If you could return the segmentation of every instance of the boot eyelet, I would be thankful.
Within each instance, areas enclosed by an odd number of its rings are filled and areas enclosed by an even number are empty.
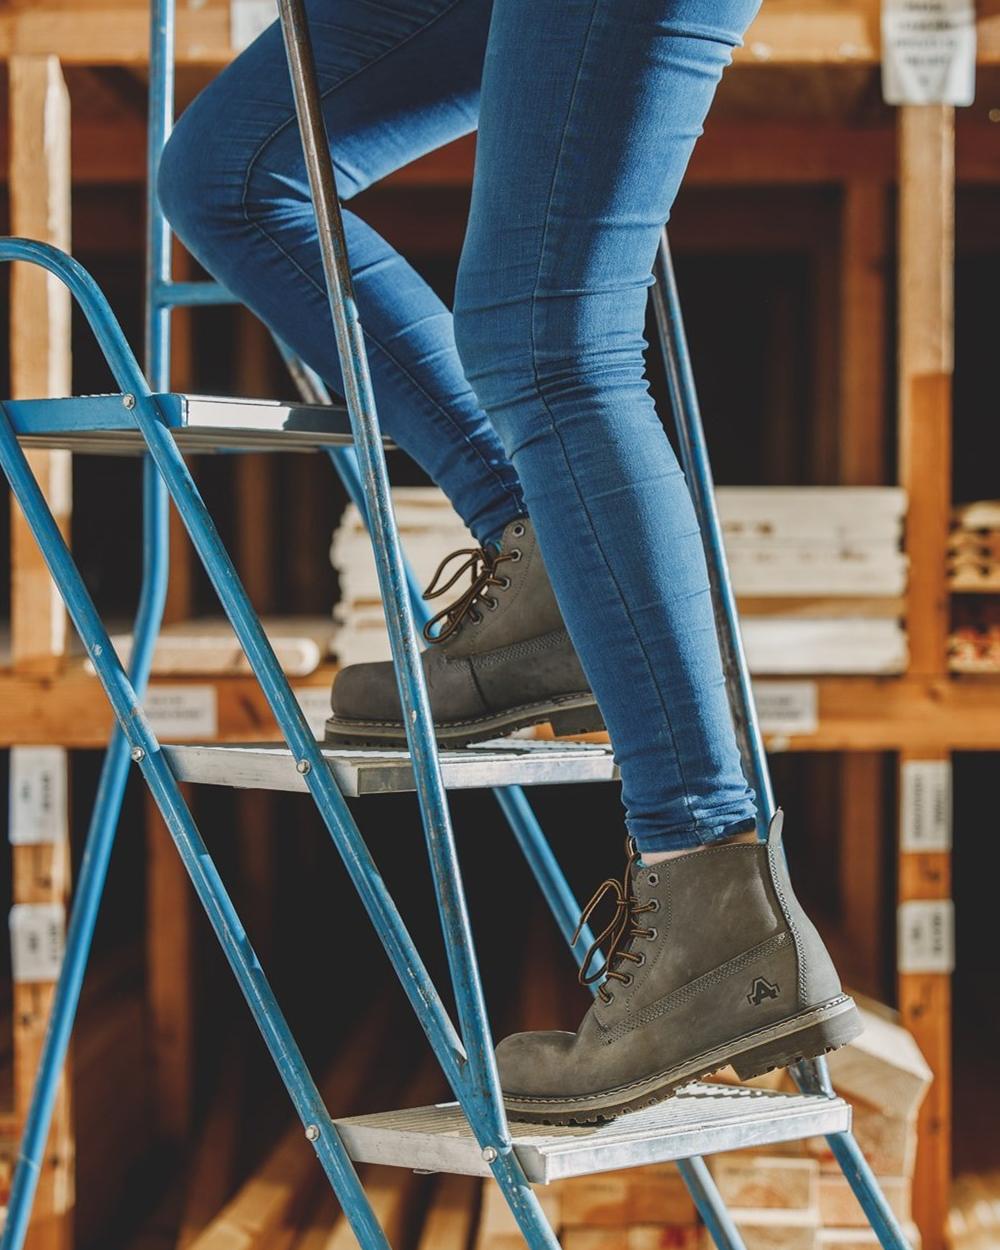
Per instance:
[[[516,563],[520,561],[522,557],[523,553],[520,549],[515,549],[509,553],[511,561]]]
[[[647,930],[645,935],[648,941],[655,941],[658,936],[658,930],[655,926]]]
[[[604,1000],[604,1005],[607,1006],[614,1002],[614,994],[608,993]]]
[[[489,611],[494,611],[499,606],[499,602],[496,598],[490,597],[484,597],[483,601]]]
[[[651,899],[647,905],[650,912],[654,913],[660,911],[660,901],[657,899]]]
[[[636,962],[635,967],[642,967],[646,962],[646,957],[644,953],[639,953]]]
[[[480,614],[470,613],[470,619],[473,624],[477,625],[481,623],[483,618]]]
[[[505,577],[500,580],[500,589],[505,591],[510,588],[512,583],[510,577]]]
[[[525,534],[525,526],[519,522],[513,527],[512,532],[513,536],[519,538]]]
[[[655,872],[650,872],[647,877],[647,881],[650,886],[656,886],[659,882],[659,875]]]
[[[634,979],[633,974],[629,973],[624,975],[623,983],[626,987],[631,986]]]

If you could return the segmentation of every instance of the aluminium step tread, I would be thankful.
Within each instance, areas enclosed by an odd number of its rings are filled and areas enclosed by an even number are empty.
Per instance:
[[[559,1127],[510,1122],[513,1147],[529,1181],[544,1184],[558,1179],[842,1132],[850,1128],[851,1109],[844,1099],[813,1095],[793,1094],[725,1084],[693,1083],[659,1105],[624,1115],[609,1123],[583,1127]],[[419,1170],[489,1176],[491,1171],[458,1105],[453,1103],[337,1119],[333,1122],[354,1162],[379,1163]]]
[[[439,752],[443,780],[447,789],[469,789],[511,785],[570,784],[617,780],[618,772],[611,747],[598,743],[505,738]],[[295,760],[285,743],[221,745],[173,744],[162,747],[178,781],[238,788],[306,792],[306,779],[297,769]],[[415,783],[409,752],[404,750],[320,747],[342,792],[349,797],[414,791]]]
[[[193,395],[170,392],[155,395],[164,422],[183,452],[308,451],[354,443],[346,408],[267,400]],[[66,448],[75,452],[110,454],[138,454],[146,448],[121,394],[9,401],[3,404],[22,445],[29,448]]]

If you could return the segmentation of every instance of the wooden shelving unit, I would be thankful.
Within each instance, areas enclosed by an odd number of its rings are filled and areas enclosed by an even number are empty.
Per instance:
[[[871,82],[879,60],[879,5],[872,0],[769,0],[737,56],[689,171],[688,186],[834,186],[839,189],[840,264],[826,276],[840,304],[839,349],[827,359],[830,399],[817,449],[817,480],[853,486],[887,482],[885,377],[892,281],[896,282],[898,480],[910,499],[905,541],[911,569],[905,611],[910,647],[910,669],[900,678],[819,678],[817,732],[770,741],[774,750],[851,752],[842,780],[845,836],[862,863],[873,838],[883,785],[871,753],[894,752],[900,763],[946,761],[955,750],[1000,750],[1000,677],[949,676],[946,658],[949,605],[944,559],[949,517],[955,184],[1000,181],[1000,126],[941,107],[904,108],[859,127],[847,115],[863,81]],[[10,125],[4,134],[14,230],[67,244],[71,187],[140,183],[144,177],[144,120],[138,107],[147,57],[148,13],[145,0],[9,0],[0,13],[0,56],[9,63]],[[13,665],[0,673],[0,743],[100,748],[111,721],[95,679],[61,653],[64,621],[30,543],[16,520],[13,527]],[[943,971],[899,974],[899,1006],[936,1075],[921,1121],[915,1204],[925,1250],[940,1247],[950,1179],[950,977]],[[17,275],[12,290],[14,392],[40,394],[68,389],[68,328],[64,297],[44,280]],[[181,5],[177,53],[186,90],[231,59],[229,0]],[[221,740],[264,739],[275,732],[262,695],[251,677],[212,680]],[[62,1110],[36,1247],[68,1245],[72,1189],[72,1137],[68,1102]],[[180,920],[181,959],[151,939],[149,950],[159,1024],[185,1047],[190,1040],[180,984],[189,928]],[[451,145],[385,181],[389,191],[466,186],[471,178],[472,140]],[[950,853],[899,849],[898,902],[949,899]],[[18,1097],[5,1125],[9,1136],[19,1123],[48,998],[33,986],[30,1004],[16,1006],[15,1045]],[[120,77],[95,108],[70,119],[61,66],[70,73],[111,70]],[[183,1136],[189,1091],[170,1058],[164,1061],[161,1123],[167,1135]],[[65,873],[48,873],[41,884],[19,849],[14,864],[17,899],[63,899],[68,888]],[[979,60],[984,72],[1000,64],[1000,0],[979,3]],[[182,880],[152,877],[150,906],[183,917]],[[69,507],[67,463],[59,454],[39,458],[42,481]],[[797,101],[814,77],[826,105],[822,123],[796,116]],[[169,601],[174,619],[190,611],[190,591],[182,556]],[[861,883],[847,901],[857,924],[872,928],[871,898]],[[681,249],[708,241],[712,223],[689,222],[674,236]],[[733,243],[733,247],[767,247],[782,236],[777,221]],[[315,699],[330,686],[332,665],[297,685]],[[267,487],[256,457],[239,470],[247,492]],[[191,353],[180,331],[176,367],[187,373]],[[151,872],[168,874],[166,855],[150,853]],[[888,267],[894,233],[898,258],[895,277]],[[245,541],[245,556],[266,537]]]

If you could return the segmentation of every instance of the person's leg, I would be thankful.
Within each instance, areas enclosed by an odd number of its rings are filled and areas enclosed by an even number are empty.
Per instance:
[[[281,31],[276,23],[242,54],[184,111],[165,151],[158,178],[159,196],[172,226],[199,261],[269,325],[337,392],[343,392]],[[310,0],[309,15],[340,195],[345,200],[414,158],[476,128],[482,61],[491,12],[491,0],[406,0],[389,5],[373,0]],[[451,313],[410,265],[358,216],[347,209],[344,217],[358,301],[382,427],[443,488],[480,543],[496,537],[524,508],[517,478],[463,373],[455,350]]]
[[[644,377],[644,318],[657,242],[721,73],[758,6],[750,0],[495,0],[484,70],[473,200],[456,293],[456,339],[466,372],[514,463],[564,617],[605,720],[620,764],[628,827],[634,838],[623,883],[605,882],[583,917],[610,891],[616,914],[603,935],[605,966],[583,979],[603,982],[578,1032],[535,1032],[506,1038],[496,1050],[502,1087],[510,1114],[550,1122],[587,1122],[646,1105],[729,1062],[745,1076],[841,1045],[859,1032],[857,1013],[787,879],[776,817],[766,845],[736,837],[754,823],[753,797],[743,775],[726,695],[701,539],[686,484],[655,411]],[[639,852],[686,851],[653,868]]]
[[[496,0],[484,70],[474,191],[456,291],[456,337],[466,373],[514,462],[567,626],[607,724],[621,770],[628,826],[644,852],[696,847],[745,827],[754,815],[753,796],[743,776],[725,689],[701,539],[687,486],[652,402],[644,375],[644,321],[657,242],[723,68],[758,6],[754,0],[512,0]]]

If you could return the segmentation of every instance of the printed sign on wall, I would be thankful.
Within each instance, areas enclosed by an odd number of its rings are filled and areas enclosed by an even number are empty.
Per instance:
[[[887,103],[899,105],[945,104],[968,106],[974,102],[976,55],[976,15],[973,0],[882,0],[882,91]]]
[[[13,747],[10,754],[9,805],[9,840],[14,846],[56,842],[66,836],[68,824],[67,807],[67,752],[61,747]]]

